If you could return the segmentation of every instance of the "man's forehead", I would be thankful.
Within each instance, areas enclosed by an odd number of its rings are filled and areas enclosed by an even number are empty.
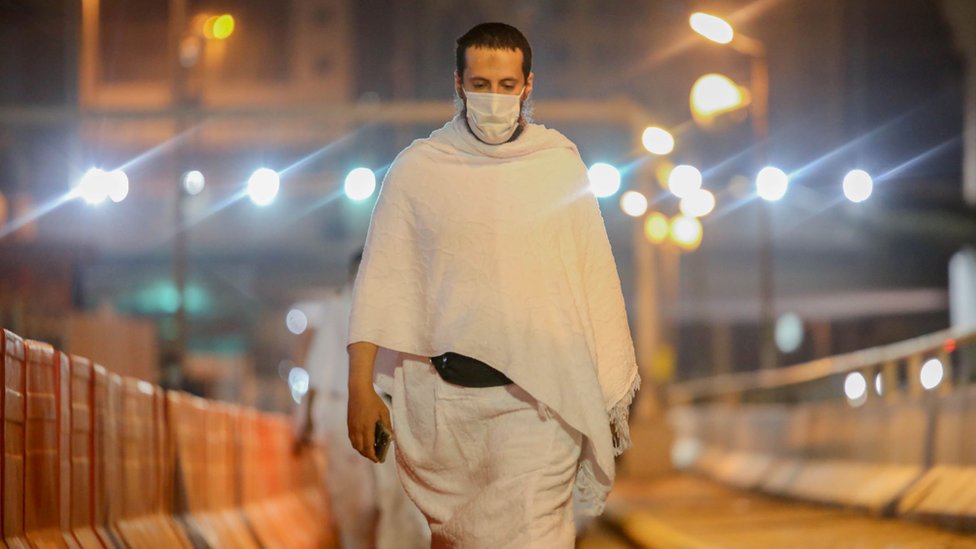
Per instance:
[[[473,77],[479,76],[483,77],[508,78],[521,78],[522,74],[523,52],[519,49],[499,49],[479,47],[468,47],[465,52],[465,66],[466,76]]]

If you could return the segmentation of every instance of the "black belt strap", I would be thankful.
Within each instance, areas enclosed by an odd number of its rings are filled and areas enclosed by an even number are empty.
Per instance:
[[[453,384],[466,387],[492,387],[513,384],[511,380],[502,373],[485,363],[470,357],[451,352],[431,358],[432,363],[440,376],[446,381]]]

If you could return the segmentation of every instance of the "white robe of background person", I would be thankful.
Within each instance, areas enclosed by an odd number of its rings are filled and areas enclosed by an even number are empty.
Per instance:
[[[467,129],[463,118],[457,117],[426,139],[417,140],[400,154],[387,172],[372,218],[354,292],[348,342],[369,341],[381,347],[382,354],[428,357],[451,351],[479,359],[504,373],[544,408],[583,435],[575,483],[585,514],[600,514],[614,479],[614,457],[629,446],[628,409],[640,382],[619,279],[597,200],[588,189],[587,171],[574,144],[557,131],[528,123],[515,141],[495,146],[481,143]],[[390,393],[397,360],[377,359],[376,384]]]
[[[429,546],[430,533],[423,517],[395,479],[395,466],[390,459],[385,464],[375,464],[363,458],[349,443],[347,422],[348,382],[348,359],[345,342],[353,291],[347,286],[308,308],[307,314],[314,330],[305,365],[309,373],[309,386],[317,392],[312,402],[312,415],[316,438],[324,439],[327,458],[327,485],[332,509],[343,549],[352,549],[374,547],[378,549],[421,549]]]

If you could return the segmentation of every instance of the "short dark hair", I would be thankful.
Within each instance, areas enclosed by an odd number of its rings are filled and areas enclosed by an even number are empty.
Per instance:
[[[466,66],[466,52],[468,48],[475,48],[521,50],[523,55],[522,68],[523,76],[527,80],[531,70],[532,52],[528,40],[519,30],[508,24],[497,22],[489,22],[476,25],[456,40],[456,68],[458,75],[462,77]]]

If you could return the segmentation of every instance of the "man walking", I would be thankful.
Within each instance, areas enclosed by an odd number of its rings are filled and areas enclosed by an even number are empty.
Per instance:
[[[614,457],[629,446],[628,408],[640,383],[619,280],[599,208],[588,188],[586,169],[574,144],[560,133],[527,121],[524,107],[533,87],[530,44],[518,29],[502,23],[484,23],[471,29],[457,41],[455,89],[461,104],[460,114],[426,139],[417,140],[397,157],[387,174],[370,225],[362,266],[356,279],[349,333],[349,439],[361,454],[375,461],[374,437],[377,421],[395,432],[397,465],[401,483],[430,523],[434,547],[573,547],[573,488],[588,514],[599,514],[614,479]],[[379,388],[393,393],[392,414],[373,388],[374,378]]]

